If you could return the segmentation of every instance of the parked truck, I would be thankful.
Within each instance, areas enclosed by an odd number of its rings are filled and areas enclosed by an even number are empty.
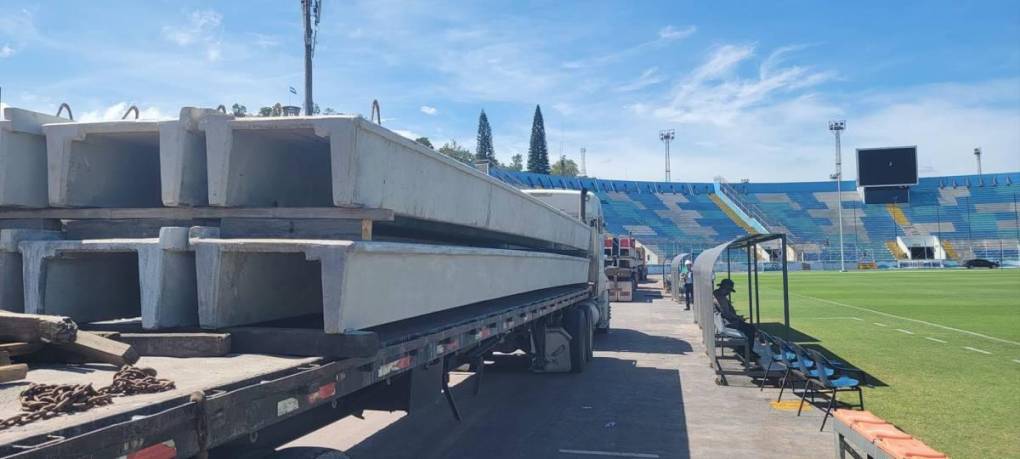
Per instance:
[[[631,301],[639,283],[647,278],[646,256],[645,248],[638,243],[636,239],[630,236],[605,236],[603,246],[603,253],[607,255],[606,266],[606,274],[609,279],[609,296],[611,301],[627,302]]]
[[[483,382],[484,358],[492,352],[525,351],[534,373],[582,372],[592,356],[594,331],[608,329],[610,319],[601,247],[602,215],[596,199],[584,191],[567,195],[531,195],[590,224],[591,244],[585,255],[593,268],[588,282],[523,293],[348,333],[330,335],[314,328],[261,328],[253,335],[234,335],[233,350],[272,341],[284,356],[236,351],[227,356],[190,358],[144,357],[138,364],[158,369],[160,377],[175,380],[176,390],[115,399],[113,404],[0,430],[0,456],[25,457],[185,457],[208,454],[227,458],[268,451],[348,415],[358,415],[365,410],[403,410],[413,414],[425,406],[445,401],[455,419],[461,416],[449,386],[449,371],[467,364],[475,373],[474,384]],[[71,368],[62,370],[59,365],[28,372],[44,371],[47,384],[78,384],[89,376]],[[190,212],[202,212],[203,217],[240,211],[232,209],[153,209],[143,217],[158,219],[171,212],[178,218]],[[90,209],[49,209],[36,211],[44,218],[88,218]],[[0,398],[0,413],[17,413],[19,402],[15,396]],[[118,209],[106,209],[103,218],[116,218]],[[13,211],[0,210],[0,218]],[[308,219],[315,211],[304,211]]]

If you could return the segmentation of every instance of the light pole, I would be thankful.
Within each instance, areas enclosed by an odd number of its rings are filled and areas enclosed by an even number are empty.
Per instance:
[[[976,159],[977,169],[977,175],[980,176],[982,175],[982,171],[981,158],[982,152],[980,148],[974,148],[974,153],[973,153]]]
[[[317,42],[317,29],[321,18],[322,0],[301,0],[302,13],[304,29],[305,69],[305,116],[312,116],[314,111],[313,92],[313,72],[312,63],[315,46]]]
[[[659,136],[660,140],[664,143],[665,147],[665,182],[671,182],[670,171],[670,143],[675,137],[675,130],[673,129],[660,130]]]
[[[581,160],[581,167],[580,176],[585,177],[587,177],[586,168],[586,150],[585,146],[580,148]]]
[[[840,253],[840,260],[841,272],[845,272],[844,240],[843,229],[843,210],[841,186],[842,177],[841,166],[841,133],[845,128],[845,120],[829,121],[829,130],[833,132],[835,137],[835,162],[836,170],[835,174],[837,194]]]

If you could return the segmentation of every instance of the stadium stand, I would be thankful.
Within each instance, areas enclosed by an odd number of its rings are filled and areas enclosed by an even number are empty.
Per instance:
[[[838,225],[838,199],[833,182],[756,183],[649,182],[554,176],[492,168],[490,174],[520,188],[585,189],[593,190],[602,201],[609,232],[633,235],[658,255],[667,256],[681,252],[699,253],[702,249],[756,231],[749,223],[758,225],[771,232],[787,232],[798,257],[804,261],[834,262],[839,260]],[[1017,209],[1020,198],[1020,173],[991,174],[921,178],[918,184],[910,188],[908,203],[864,205],[853,181],[843,182],[843,191],[844,251],[848,262],[871,262],[891,264],[908,256],[897,242],[898,237],[937,236],[949,260],[984,258],[1001,262],[1020,258],[1020,216]],[[722,192],[728,199],[719,199]],[[744,221],[741,214],[753,221]]]

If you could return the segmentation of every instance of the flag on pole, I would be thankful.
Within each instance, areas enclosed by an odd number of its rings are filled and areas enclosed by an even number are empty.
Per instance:
[[[289,87],[289,92],[296,95],[297,94],[297,90],[293,87],[291,87],[293,86]]]

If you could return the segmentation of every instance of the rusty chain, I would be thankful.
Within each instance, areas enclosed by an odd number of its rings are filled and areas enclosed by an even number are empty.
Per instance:
[[[155,369],[135,367],[128,365],[118,370],[114,377],[111,385],[96,390],[91,384],[69,384],[55,385],[34,383],[19,396],[23,413],[11,417],[0,421],[0,430],[23,425],[42,419],[47,419],[61,415],[85,411],[97,406],[110,405],[114,397],[148,393],[156,393],[174,389],[176,384],[172,380],[156,378],[157,373]]]

